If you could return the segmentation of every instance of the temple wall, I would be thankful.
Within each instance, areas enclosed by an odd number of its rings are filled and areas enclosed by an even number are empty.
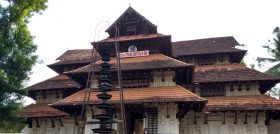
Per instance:
[[[77,132],[77,125],[75,125],[75,123],[74,119],[69,117],[70,118],[62,118],[63,126],[61,126],[59,121],[56,119],[54,119],[54,121],[55,127],[52,127],[52,124],[49,118],[42,118],[38,119],[40,126],[41,127],[37,127],[36,121],[34,119],[32,122],[32,128],[28,128],[23,131],[22,134],[76,134]]]
[[[180,119],[176,118],[176,114],[178,110],[177,108],[177,104],[171,103],[167,104],[162,104],[158,106],[158,134],[179,134],[179,120]]]
[[[150,83],[150,86],[153,87],[168,86],[175,86],[176,84],[173,80],[175,76],[175,72],[173,71],[165,71],[163,72],[153,72],[153,82]]]
[[[271,120],[269,125],[267,125],[267,128],[268,134],[279,134],[280,132],[279,127],[280,129],[280,120]]]
[[[184,57],[178,58],[178,59],[187,63],[191,63],[197,65],[208,65],[223,64],[228,64],[230,63],[230,59],[229,55],[215,55],[217,56],[212,56],[200,57],[196,56],[188,57]]]
[[[63,99],[62,96],[62,91],[60,90],[57,91],[57,94],[55,90],[51,90],[53,91],[45,91],[44,93],[42,92],[37,92],[36,98],[36,102],[37,104],[42,103],[53,103],[58,101],[62,99]],[[44,96],[43,94],[45,94],[45,98]],[[57,95],[58,92],[58,97]]]
[[[230,84],[226,84],[225,88],[226,90],[226,96],[237,96],[254,95],[261,95],[259,90],[260,86],[259,83],[255,82],[253,83],[241,83],[241,86],[240,85],[240,84],[234,84],[236,83]],[[241,88],[241,91],[240,89]]]
[[[189,112],[180,122],[180,134],[269,134],[271,133],[267,133],[267,128],[265,125],[265,117],[264,113],[259,113],[258,118],[258,123],[255,123],[256,119],[256,112],[248,113],[247,116],[247,123],[244,123],[245,119],[245,113],[237,113],[237,121],[235,125],[234,123],[235,118],[235,114],[231,112],[226,113],[224,122],[224,114],[222,113],[212,113],[208,114],[207,118],[207,122],[205,124],[205,115],[200,113],[196,113],[196,120],[195,122],[194,116],[194,112]]]
[[[245,118],[245,112],[240,113],[240,112],[237,113],[236,124],[235,123],[235,112],[226,112],[224,121],[224,114],[221,112],[214,113],[210,113],[206,115],[207,120],[205,122],[205,114],[191,111],[184,116],[180,121],[176,117],[177,109],[177,105],[173,103],[167,104],[160,104],[157,106],[158,112],[158,134],[279,134],[279,129],[280,125],[279,121],[271,120],[270,125],[266,126],[265,123],[265,116],[263,112],[258,114],[257,123],[256,123],[256,112],[247,112],[247,124]],[[54,120],[55,127],[52,127],[52,124],[49,118],[43,118],[38,120],[40,125],[38,128],[35,120],[31,123],[33,124],[32,128],[25,128],[22,134],[76,134],[78,127],[75,123],[73,118],[67,117],[69,118],[62,118],[63,125],[62,127],[56,117]],[[96,124],[86,124],[85,129],[85,134],[91,134],[93,128],[97,128],[99,126]],[[86,111],[87,121],[92,121],[92,113],[90,109]],[[118,124],[114,124],[113,128],[117,130],[116,134],[121,134],[121,128]],[[144,118],[144,128],[147,127],[147,118]],[[119,113],[117,116],[120,117]],[[95,110],[94,112],[99,112]]]

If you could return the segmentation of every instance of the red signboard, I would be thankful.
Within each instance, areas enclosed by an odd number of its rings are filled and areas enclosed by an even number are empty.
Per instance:
[[[131,52],[126,52],[120,53],[120,58],[136,57],[144,56],[148,56],[149,55],[149,51],[147,50],[143,51],[139,51]]]

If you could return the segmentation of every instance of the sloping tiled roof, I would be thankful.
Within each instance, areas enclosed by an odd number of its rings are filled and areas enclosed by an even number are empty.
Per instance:
[[[55,63],[49,65],[47,66],[61,65],[66,64],[83,63],[90,63],[90,62],[92,59],[92,49],[78,49],[74,50],[69,50],[64,53],[55,60],[60,60]]]
[[[72,88],[80,88],[81,86],[76,82],[72,80],[67,76],[62,74],[56,76],[46,80],[33,85],[27,88],[29,91],[32,90],[36,90],[51,89],[55,89]]]
[[[29,105],[25,107],[24,108],[22,112],[17,116],[20,118],[24,118],[41,117],[46,117],[63,116],[67,116],[68,114],[59,110],[56,109],[49,106],[47,105],[49,104],[33,104]]]
[[[158,87],[138,88],[132,88],[124,89],[124,103],[136,103],[155,102],[188,102],[193,101],[202,102],[206,101],[205,99],[198,96],[186,89],[180,86],[173,86],[169,87]],[[80,105],[83,103],[84,99],[85,90],[82,90],[64,99],[52,104],[52,106],[75,105]],[[120,98],[119,91],[110,91],[112,92],[107,92],[112,95],[112,97],[110,101],[109,99],[109,103],[118,103],[120,102]],[[93,92],[92,90],[91,95],[89,102],[91,104],[95,104],[99,102],[99,101],[96,96],[98,92]]]
[[[134,70],[149,69],[168,68],[172,68],[183,67],[192,66],[192,65],[175,59],[161,54],[151,54],[148,56],[139,57],[127,58],[123,58],[119,61],[121,61],[121,69],[124,70]],[[83,67],[82,67],[72,71],[67,72],[65,72],[69,74],[78,73],[85,73],[91,71],[93,70],[91,69],[96,69],[97,66],[93,67],[93,65],[88,65]],[[110,61],[111,64],[114,69],[116,66],[116,58],[112,58]],[[97,61],[96,64],[96,65],[101,63],[101,61]]]
[[[143,34],[133,35],[121,36],[115,39],[116,38],[107,38],[103,40],[97,42],[100,43],[111,43],[116,41],[119,42],[130,41],[144,39],[150,39],[154,38],[167,37],[171,35],[165,35],[157,33],[153,33],[155,34]]]
[[[227,37],[223,37],[211,38],[192,40],[182,41],[175,42],[172,42],[172,46],[173,56],[177,57],[178,56],[182,56],[204,54],[220,53],[239,52],[246,53],[246,51],[235,48],[236,45],[239,45],[239,43],[231,36]]]
[[[218,65],[195,66],[195,70],[193,82],[199,83],[216,82],[226,82],[245,81],[264,81],[268,80],[277,81],[279,82],[280,79],[276,77],[257,71],[253,69],[250,69],[239,64],[222,64]]]
[[[213,97],[206,97],[208,101],[208,102],[206,105],[206,110],[209,111],[220,111],[233,110],[231,111],[238,110],[280,110],[280,100],[273,98],[267,95],[256,95],[254,96],[233,96]]]

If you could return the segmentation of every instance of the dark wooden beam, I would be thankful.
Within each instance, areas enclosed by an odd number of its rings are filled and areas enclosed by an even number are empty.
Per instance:
[[[90,108],[92,115],[92,120],[94,117],[94,113],[93,106],[90,106]]]
[[[28,128],[32,128],[32,118],[28,118],[27,120],[28,126]]]
[[[234,120],[234,124],[237,124],[237,112],[236,110],[234,114],[235,114]]]
[[[56,97],[59,98],[59,95],[58,90],[55,90],[56,94]]]
[[[197,124],[196,116],[196,112],[194,110],[194,124]]]
[[[51,123],[53,128],[54,126],[55,128],[55,124],[53,118],[54,117],[50,117]]]
[[[78,125],[78,121],[77,116],[74,116],[75,124],[76,125]]]
[[[166,118],[168,118],[170,117],[169,113],[169,109],[168,104],[167,102],[167,108],[165,109],[167,110],[166,113],[167,111],[166,115],[167,113]]]
[[[255,124],[259,123],[258,122],[258,119],[259,111],[256,112]]]
[[[265,125],[270,125],[270,122],[271,118],[267,118],[265,121]]]
[[[247,124],[247,118],[248,114],[246,110],[245,115],[244,125],[245,124]]]
[[[46,95],[45,91],[42,91],[43,98],[46,99]]]
[[[234,84],[232,82],[230,86],[230,91],[233,92],[234,90]]]
[[[39,118],[35,118],[37,128],[41,127],[40,126],[38,119]]]
[[[208,113],[205,113],[204,116],[204,124],[208,124]]]
[[[225,118],[226,112],[223,112],[223,122],[221,123],[225,124]]]
[[[176,114],[176,118],[178,118],[180,120],[188,113],[190,109],[180,109]]]
[[[60,126],[64,126],[62,120],[60,116],[59,118]]]

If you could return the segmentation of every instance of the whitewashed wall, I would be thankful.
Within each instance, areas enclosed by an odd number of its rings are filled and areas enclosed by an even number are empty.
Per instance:
[[[45,97],[45,99],[43,93],[43,92],[38,91],[36,95],[36,102],[37,104],[42,103],[53,103],[63,99],[62,96],[62,90],[54,91],[56,90],[52,90],[50,91],[44,91]],[[57,95],[58,92],[58,97]]]
[[[239,84],[233,83],[233,89],[235,90],[231,91],[231,84],[227,84],[225,87],[226,91],[226,96],[238,96],[253,95],[261,95],[259,90],[260,86],[259,83],[255,82],[249,83],[243,82],[245,83],[241,83],[241,89],[243,90],[239,90]],[[248,89],[250,90],[247,90],[247,85],[249,87]]]
[[[189,112],[180,122],[180,134],[268,134],[267,132],[267,128],[265,125],[265,120],[264,113],[259,113],[258,119],[258,123],[255,123],[256,112],[250,113],[248,113],[247,118],[247,124],[244,124],[245,117],[245,113],[238,113],[237,116],[237,124],[234,124],[234,113],[226,113],[226,119],[224,125],[223,122],[223,113],[217,113],[209,114],[207,118],[207,124],[203,123],[205,118],[204,114],[198,113],[196,114],[197,124],[194,124],[194,117],[193,112]]]
[[[173,71],[167,71],[163,72],[153,72],[153,82],[150,83],[150,86],[153,87],[169,86],[175,86],[176,84],[173,80],[173,79],[175,76],[175,72]],[[164,82],[163,80],[164,78]]]
[[[271,120],[269,125],[265,126],[265,117],[264,113],[259,113],[258,118],[258,123],[255,123],[256,117],[256,112],[252,112],[247,114],[247,124],[244,124],[245,118],[245,112],[237,113],[237,124],[234,124],[234,118],[235,116],[233,112],[227,112],[225,117],[225,122],[223,125],[223,113],[212,113],[208,114],[207,119],[207,124],[205,124],[205,113],[196,113],[196,124],[194,124],[194,112],[192,111],[185,115],[180,121],[176,118],[177,108],[176,104],[171,103],[167,104],[158,104],[158,134],[279,134],[280,123],[279,121]],[[56,118],[55,123],[55,127],[52,126],[50,119],[46,118],[44,119],[40,119],[40,127],[36,128],[36,122],[37,121],[33,120],[33,128],[24,128],[21,134],[77,134],[78,127],[75,123],[74,118],[62,118],[63,126],[60,126],[60,123]],[[85,129],[85,134],[92,134],[92,129],[99,126],[95,124],[86,124]],[[87,120],[92,122],[92,116],[91,111],[87,111]],[[113,125],[113,129],[121,129],[121,126],[117,127],[117,123]],[[144,121],[144,127],[147,126],[147,121]],[[168,107],[168,112],[166,111]]]
[[[77,134],[77,125],[75,125],[75,123],[74,119],[69,117],[70,118],[62,118],[63,126],[61,126],[59,121],[58,120],[54,120],[55,126],[56,127],[52,127],[52,126],[51,122],[49,118],[45,118],[39,119],[40,125],[40,127],[37,127],[36,121],[34,119],[32,123],[32,128],[24,128],[24,131],[22,131],[22,134]]]
[[[280,120],[271,120],[269,125],[267,125],[268,134],[280,134]]]
[[[176,114],[178,110],[177,108],[177,104],[171,103],[167,104],[160,104],[158,107],[158,134],[179,134],[179,119],[176,118]]]

